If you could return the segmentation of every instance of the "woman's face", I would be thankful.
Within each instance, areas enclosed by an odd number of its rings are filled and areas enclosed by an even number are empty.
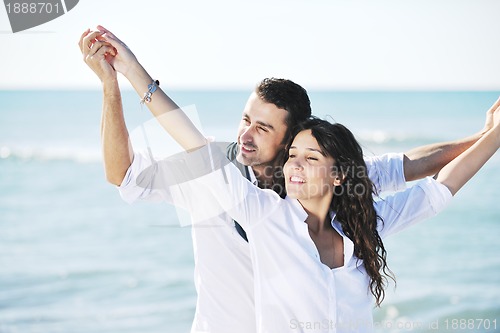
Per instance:
[[[328,194],[333,194],[333,187],[339,184],[337,175],[334,168],[335,162],[334,158],[330,156],[324,155],[317,141],[312,134],[310,130],[304,130],[294,138],[289,150],[289,157],[284,166],[285,184],[287,193],[291,198],[306,200],[322,197]]]

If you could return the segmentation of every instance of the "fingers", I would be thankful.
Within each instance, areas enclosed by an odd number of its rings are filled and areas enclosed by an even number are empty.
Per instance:
[[[87,30],[83,32],[79,40],[78,44],[81,51],[84,52],[82,51],[83,39],[86,35],[87,36],[90,31],[90,29],[87,29]]]
[[[123,44],[123,42],[115,36],[112,32],[100,25],[98,25],[97,28],[100,31],[104,33],[102,34],[107,36],[106,37],[114,40],[118,42]]]
[[[495,103],[494,103],[490,109],[490,111],[494,111],[500,107],[500,96]]]
[[[83,55],[86,56],[88,55],[90,50],[91,50],[93,44],[97,41],[97,37],[102,35],[102,32],[98,31],[93,31],[95,32],[88,33],[85,36],[81,35],[83,36],[80,43],[79,44]]]
[[[115,48],[127,48],[126,44],[124,43],[117,37],[112,32],[100,25],[98,25],[97,28],[99,31],[103,32],[103,35],[100,35],[111,43],[112,43]]]
[[[99,47],[99,49],[90,57],[93,58],[97,58],[99,61],[106,58],[104,57],[109,54],[110,55],[115,56],[115,50],[112,46],[108,45],[103,45]]]
[[[113,35],[111,34],[105,33],[99,37],[99,40],[102,40],[108,42],[112,45],[118,50],[121,51],[128,49],[128,47],[120,40]]]
[[[113,33],[101,25],[98,25],[97,28],[98,30],[103,32],[111,36],[116,39],[118,39]]]
[[[91,58],[95,56],[96,55],[100,55],[105,53],[112,54],[114,57],[116,54],[115,48],[109,43],[102,41],[98,41],[93,42],[92,46],[86,56],[86,58]]]

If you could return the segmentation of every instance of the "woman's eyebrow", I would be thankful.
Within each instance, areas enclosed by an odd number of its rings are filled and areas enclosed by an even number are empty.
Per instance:
[[[307,150],[317,152],[324,156],[326,156],[321,150],[314,148],[306,148]],[[290,145],[289,150],[296,149],[298,148],[295,146],[291,146]]]

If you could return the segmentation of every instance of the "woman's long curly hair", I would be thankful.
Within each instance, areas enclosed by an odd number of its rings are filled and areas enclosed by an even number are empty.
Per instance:
[[[394,277],[387,264],[386,257],[386,250],[377,230],[378,221],[383,222],[374,209],[374,201],[373,196],[377,192],[367,173],[367,168],[363,158],[363,151],[353,134],[343,125],[326,121],[312,116],[310,119],[298,125],[292,133],[292,139],[300,132],[304,130],[310,130],[325,154],[334,158],[335,164],[333,169],[343,181],[341,186],[335,187],[333,200],[330,209],[336,212],[336,218],[340,223],[345,234],[354,244],[354,253],[356,257],[362,260],[366,271],[370,278],[370,289],[376,300],[376,305],[379,307],[385,296],[385,288],[387,284],[387,277],[395,281]]]

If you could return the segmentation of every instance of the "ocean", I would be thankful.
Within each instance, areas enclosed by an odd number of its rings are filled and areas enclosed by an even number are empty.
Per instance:
[[[195,308],[196,296],[193,281],[193,259],[190,229],[179,225],[175,209],[165,204],[143,203],[129,205],[122,201],[115,187],[106,182],[102,165],[99,136],[102,99],[100,91],[0,91],[0,333],[79,332],[108,333],[180,333],[189,331]],[[457,195],[450,206],[438,216],[385,240],[389,266],[396,275],[397,287],[390,285],[383,305],[373,311],[377,332],[500,332],[500,154],[497,153]],[[370,92],[310,91],[314,114],[343,123],[351,129],[362,143],[367,155],[405,151],[420,145],[472,135],[482,128],[486,111],[498,96],[498,92]],[[172,91],[171,96],[180,106],[186,106],[203,131],[221,141],[234,140],[240,116],[249,93],[244,91]],[[155,124],[146,108],[141,109],[135,92],[126,91],[123,95],[125,115],[134,146],[138,149],[148,143],[161,153],[157,138],[152,134],[147,143],[142,136],[143,129],[155,133]]]

